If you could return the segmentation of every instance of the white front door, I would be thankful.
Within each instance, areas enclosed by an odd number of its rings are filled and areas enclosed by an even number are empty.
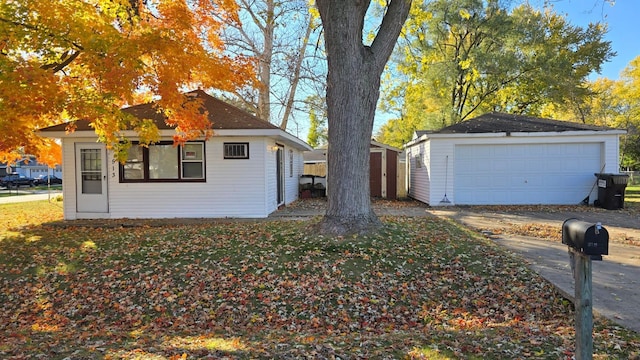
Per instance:
[[[76,184],[77,206],[77,212],[104,213],[108,212],[106,151],[104,144],[81,144],[77,143],[75,151],[76,165]]]

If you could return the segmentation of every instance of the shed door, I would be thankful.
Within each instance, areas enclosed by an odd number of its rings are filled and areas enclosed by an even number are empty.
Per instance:
[[[382,197],[382,153],[378,152],[370,152],[370,192],[372,197]]]
[[[104,145],[100,144],[76,144],[76,185],[77,207],[77,212],[108,212],[106,165],[106,153]]]
[[[578,143],[576,144],[532,144],[498,145],[459,145],[455,146],[454,187],[455,204],[462,205],[505,204],[578,204],[587,196],[595,181],[595,174],[601,170],[601,143]]]
[[[385,150],[387,155],[386,168],[386,176],[387,188],[386,195],[387,199],[391,199],[395,200],[397,198],[397,194],[398,160],[398,153],[394,151]]]

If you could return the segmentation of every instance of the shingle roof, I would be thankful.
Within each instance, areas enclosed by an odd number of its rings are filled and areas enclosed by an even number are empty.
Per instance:
[[[419,138],[424,135],[432,133],[434,131],[426,130],[416,130],[415,133],[415,137],[418,138]]]
[[[541,132],[550,132],[581,131],[587,130],[594,131],[602,131],[611,130],[611,128],[597,126],[578,123],[526,116],[494,112],[479,116],[475,118],[452,125],[435,132],[437,134],[470,133],[494,133]]]
[[[279,129],[278,127],[251,114],[245,111],[211,96],[201,90],[196,90],[187,93],[188,96],[194,96],[203,100],[203,107],[208,113],[208,117],[213,124],[212,128],[215,130],[228,129]],[[155,103],[146,103],[125,108],[121,110],[127,112],[139,118],[152,119],[159,129],[172,129],[165,122],[166,116],[155,107]],[[90,122],[86,120],[77,120],[75,123],[76,131],[89,130],[94,130],[89,126]],[[67,124],[60,124],[41,129],[41,131],[65,131]]]

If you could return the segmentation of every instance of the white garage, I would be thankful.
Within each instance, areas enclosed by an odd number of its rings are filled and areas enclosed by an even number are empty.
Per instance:
[[[596,178],[593,173],[606,172],[618,172],[619,156],[619,135],[625,132],[621,130],[568,122],[499,113],[490,113],[443,129],[437,132],[418,132],[413,140],[407,144],[407,162],[409,169],[409,196],[434,206],[444,205],[579,204],[588,196],[591,204],[597,196],[597,188],[592,191]]]

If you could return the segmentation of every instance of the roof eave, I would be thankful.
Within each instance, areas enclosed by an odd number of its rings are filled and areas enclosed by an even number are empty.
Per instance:
[[[398,152],[402,152],[402,149],[397,148],[374,140],[371,140],[371,144],[378,147],[393,151]]]
[[[314,149],[311,146],[302,140],[294,136],[283,130],[279,129],[267,129],[269,130],[264,130],[267,134],[264,135],[277,139],[276,140],[282,141],[289,144],[289,146],[301,151],[309,151]],[[273,135],[267,135],[271,133]]]
[[[300,139],[280,129],[220,129],[214,131],[214,136],[239,137],[264,136],[280,141],[292,147],[302,151],[311,151],[312,147]],[[80,130],[69,133],[62,131],[38,131],[39,136],[50,138],[80,138],[97,137],[94,131],[84,130]],[[175,131],[171,129],[164,129],[159,132],[160,137],[171,137],[175,135]],[[136,132],[131,130],[122,131],[122,135],[129,138],[135,138],[138,136]]]
[[[405,148],[405,149],[411,146],[413,146],[426,141],[429,140],[429,139],[432,134],[426,135],[428,134],[425,134],[417,138],[413,139],[402,146]]]
[[[60,131],[46,131],[36,130],[36,135],[46,138],[61,139],[61,138],[74,137],[74,138],[95,136],[95,131],[76,131],[72,132]]]

